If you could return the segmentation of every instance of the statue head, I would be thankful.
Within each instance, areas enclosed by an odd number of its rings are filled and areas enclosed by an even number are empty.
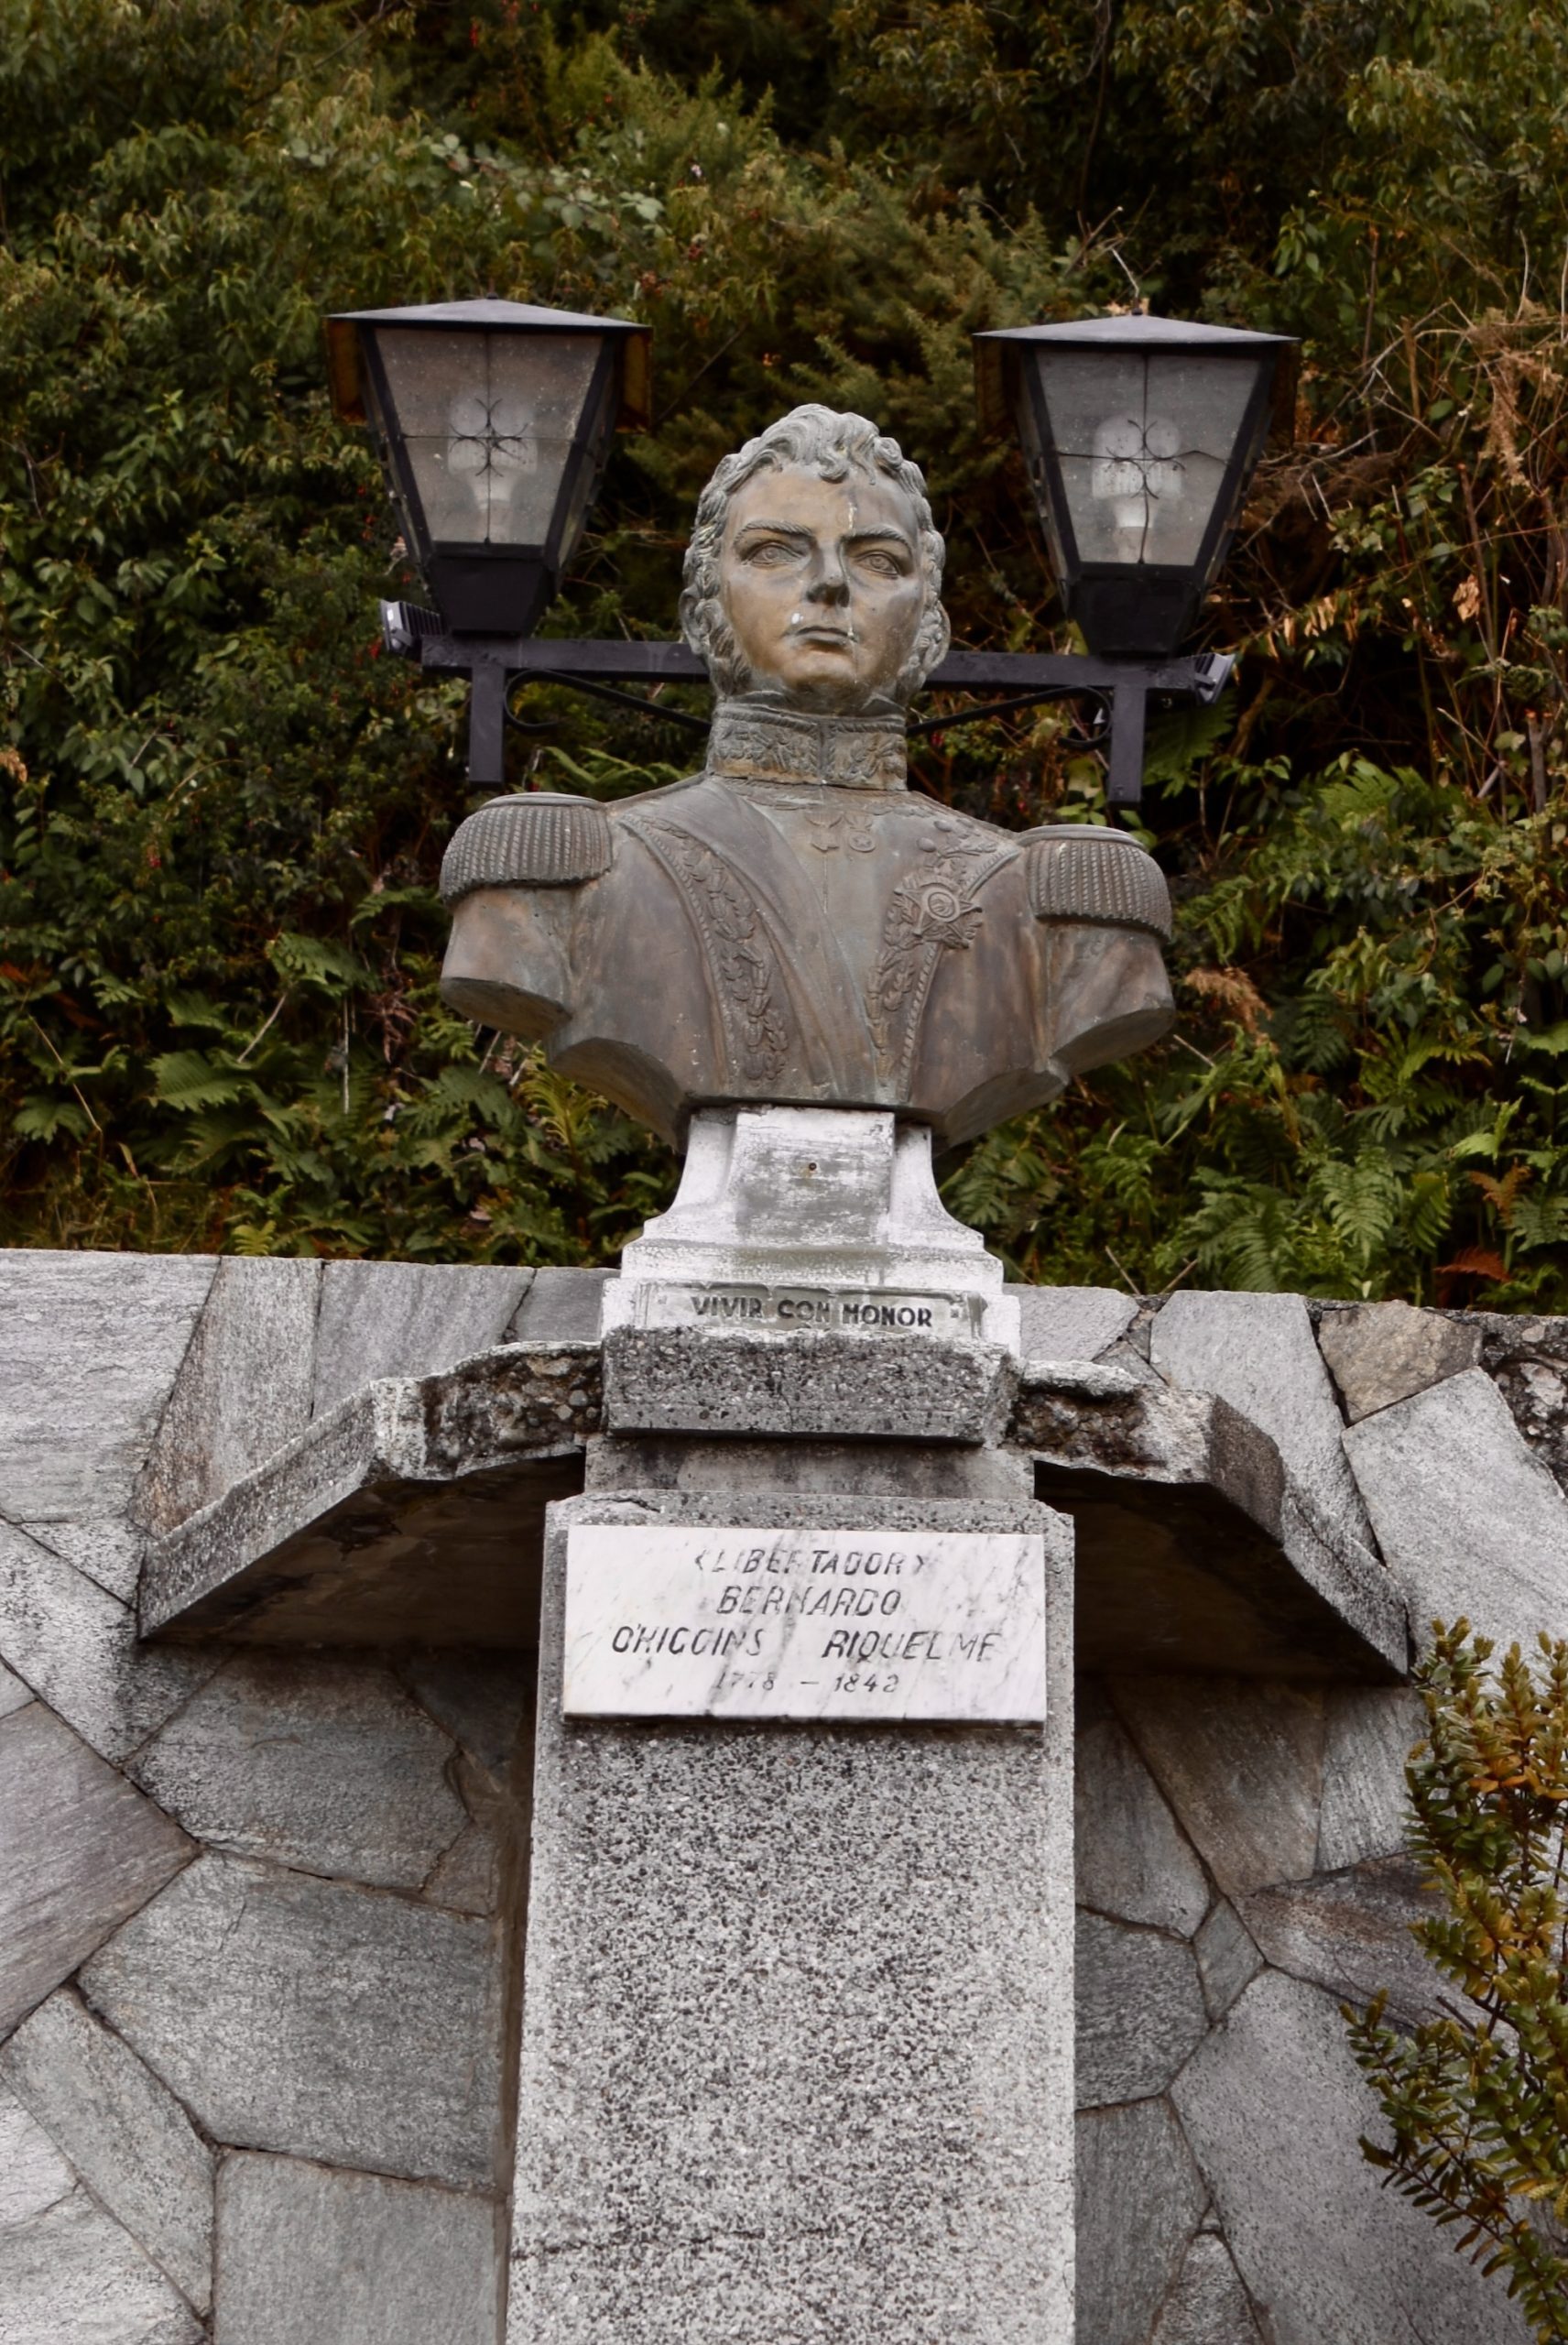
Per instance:
[[[686,641],[704,658],[720,698],[758,695],[805,711],[845,714],[905,706],[946,650],[951,632],[940,600],[944,545],[933,524],[921,472],[864,417],[805,404],[721,462],[702,495],[685,562],[680,618]]]

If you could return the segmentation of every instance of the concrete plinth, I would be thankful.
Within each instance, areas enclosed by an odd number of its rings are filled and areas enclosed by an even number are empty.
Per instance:
[[[565,1535],[575,1523],[735,1521],[734,1496],[641,1487],[553,1505],[548,1532],[508,2345],[1063,2345],[1072,2340],[1073,1978],[1071,1532],[1063,1520],[1029,1502],[759,1494],[753,1481],[743,1519],[783,1528],[1042,1531],[1047,1551],[1049,1723],[1036,1729],[565,1722],[561,1716]]]

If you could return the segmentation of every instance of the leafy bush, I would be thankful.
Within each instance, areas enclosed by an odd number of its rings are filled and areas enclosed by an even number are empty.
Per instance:
[[[1533,1669],[1516,1646],[1494,1666],[1492,1644],[1460,1623],[1442,1628],[1419,1673],[1429,1732],[1406,1770],[1413,1814],[1410,1845],[1440,1894],[1441,1909],[1414,1933],[1438,1970],[1467,2001],[1405,2036],[1385,2023],[1381,1999],[1351,2024],[1353,2050],[1380,2102],[1392,2143],[1362,2142],[1363,2153],[1398,2191],[1455,2233],[1454,2246],[1501,2276],[1545,2345],[1568,2338],[1568,1643],[1542,1635]]]
[[[1016,457],[976,438],[968,343],[974,329],[1131,300],[1307,335],[1297,447],[1267,462],[1206,630],[1247,656],[1226,703],[1156,725],[1145,825],[1178,895],[1179,1034],[947,1165],[948,1194],[1027,1275],[1561,1306],[1568,1297],[1568,910],[1563,892],[1568,454],[1563,305],[1568,28],[1522,5],[1126,6],[1018,13],[968,0],[792,0],[401,6],[361,20],[339,0],[1,0],[0,637],[0,1235],[20,1241],[603,1259],[669,1189],[670,1162],[650,1139],[439,1005],[439,854],[463,809],[462,693],[376,656],[376,596],[410,589],[366,445],[330,419],[318,322],[326,309],[485,291],[644,316],[656,327],[658,430],[622,449],[554,628],[668,635],[691,507],[716,456],[799,398],[875,412],[926,466],[950,547],[950,601],[960,642],[1065,642]],[[1105,818],[1099,767],[1061,709],[934,736],[918,758],[917,786],[1006,823]],[[614,793],[682,769],[686,735],[538,688],[513,777]]]

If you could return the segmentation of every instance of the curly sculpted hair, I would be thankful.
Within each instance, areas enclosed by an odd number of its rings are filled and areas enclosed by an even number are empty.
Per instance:
[[[845,479],[853,470],[896,484],[915,508],[925,594],[921,619],[910,654],[893,686],[896,700],[906,704],[947,650],[951,629],[940,599],[945,551],[943,539],[934,527],[922,474],[892,439],[862,416],[811,404],[800,406],[720,463],[702,496],[685,560],[680,614],[684,640],[706,660],[717,693],[725,698],[747,692],[753,681],[723,609],[720,557],[730,502],[742,485],[764,468],[812,470],[832,482]]]

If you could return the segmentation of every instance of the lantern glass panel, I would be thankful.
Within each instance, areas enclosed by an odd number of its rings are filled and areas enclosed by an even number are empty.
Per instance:
[[[584,415],[604,340],[597,334],[475,333],[381,327],[376,339],[397,432],[430,544],[544,549],[549,543],[564,478],[593,418]]]
[[[599,488],[603,466],[613,436],[615,408],[619,396],[615,368],[606,367],[592,410],[586,414],[579,437],[586,451],[585,460],[578,465],[571,480],[561,525],[556,559],[563,565],[570,561],[582,537]]]
[[[1147,354],[1056,348],[1037,351],[1037,380],[1045,410],[1047,444],[1056,457],[1077,564],[1198,569],[1229,477],[1243,477],[1236,460],[1253,452],[1241,448],[1258,372],[1255,359],[1220,359],[1173,353]]]

